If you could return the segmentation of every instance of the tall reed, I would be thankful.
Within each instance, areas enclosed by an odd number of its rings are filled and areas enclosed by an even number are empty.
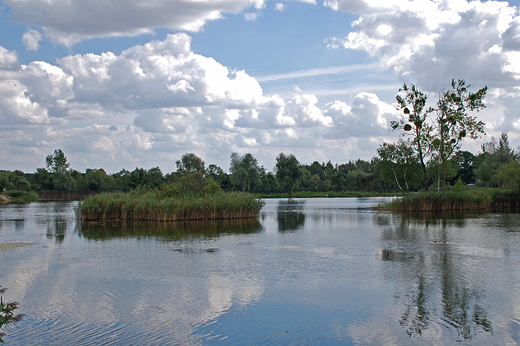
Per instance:
[[[254,195],[240,192],[209,194],[191,194],[179,196],[169,196],[158,190],[135,190],[128,193],[104,193],[88,196],[77,205],[76,212],[78,217],[85,220],[148,220],[163,221],[231,219],[256,217],[264,203]]]
[[[382,208],[392,210],[422,212],[426,211],[430,212],[437,211],[453,211],[476,210],[485,210],[490,208],[493,199],[490,193],[485,189],[470,189],[472,190],[458,191],[451,190],[438,192],[434,191],[430,191],[411,194],[396,199],[383,205]]]

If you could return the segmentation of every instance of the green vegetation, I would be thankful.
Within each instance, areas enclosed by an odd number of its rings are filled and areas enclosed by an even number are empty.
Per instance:
[[[238,192],[225,193],[221,192],[213,193],[191,193],[181,189],[187,185],[174,183],[159,189],[137,189],[127,193],[120,192],[110,193],[103,193],[89,196],[79,203],[77,210],[78,217],[85,220],[147,220],[164,221],[232,219],[256,217],[263,204],[255,195]]]
[[[440,91],[437,101],[429,106],[427,94],[422,92],[417,85],[403,85],[396,96],[397,105],[401,113],[396,120],[390,121],[390,129],[402,135],[395,143],[382,143],[373,158],[369,161],[359,159],[341,163],[315,161],[309,164],[300,163],[294,154],[280,153],[276,158],[276,164],[272,171],[266,170],[251,153],[232,153],[230,158],[229,173],[213,163],[207,167],[203,159],[192,153],[184,154],[181,159],[176,161],[176,171],[164,174],[158,166],[150,169],[136,168],[132,171],[124,169],[109,175],[103,168],[88,168],[83,173],[70,168],[67,158],[60,148],[46,158],[46,168],[38,168],[35,173],[0,171],[0,193],[5,191],[18,196],[12,200],[25,201],[34,200],[37,192],[45,199],[78,198],[86,195],[102,193],[128,192],[134,194],[155,189],[161,190],[169,189],[181,196],[198,191],[213,195],[220,191],[232,192],[238,191],[255,193],[263,197],[329,197],[372,196],[425,193],[420,205],[445,201],[444,209],[475,208],[480,202],[472,201],[473,196],[465,203],[459,202],[459,197],[467,195],[464,191],[456,191],[450,188],[460,179],[462,185],[473,185],[506,190],[486,190],[494,198],[490,206],[515,205],[516,196],[520,194],[520,151],[512,149],[505,131],[500,137],[482,145],[480,153],[475,154],[460,149],[465,141],[478,139],[484,132],[484,123],[476,118],[475,114],[485,108],[484,99],[488,89],[484,87],[472,92],[469,85],[463,80],[453,79],[448,89]],[[15,191],[24,191],[33,193],[22,197],[22,193]],[[435,191],[440,196],[435,197],[431,191]]]
[[[24,314],[15,314],[14,310],[15,311],[18,307],[18,302],[4,302],[3,298],[0,294],[0,330],[7,330],[18,322],[23,318]],[[4,343],[3,337],[6,335],[4,332],[0,332],[0,343]],[[0,293],[4,293],[7,289],[0,286]]]
[[[32,191],[12,190],[8,190],[10,191],[6,191],[7,196],[9,196],[9,198],[10,202],[17,203],[24,203],[38,201],[39,197],[39,196],[36,192]]]
[[[485,210],[491,208],[492,201],[492,197],[487,189],[478,188],[465,191],[448,190],[439,192],[435,191],[431,191],[409,194],[386,204],[382,205],[382,209],[401,211],[427,211],[431,212],[436,211],[452,211],[475,210]]]

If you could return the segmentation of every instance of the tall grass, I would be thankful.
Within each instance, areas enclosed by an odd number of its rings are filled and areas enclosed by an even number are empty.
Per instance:
[[[492,207],[493,198],[487,189],[469,189],[462,191],[451,190],[438,192],[434,191],[429,191],[411,194],[405,196],[386,203],[381,206],[382,209],[404,211],[424,212],[445,211],[485,210]]]
[[[517,190],[509,189],[503,189],[489,189],[492,197],[492,203],[491,208],[494,210],[520,210],[520,194]]]
[[[103,193],[96,195],[88,196],[77,205],[76,212],[78,217],[85,220],[143,220],[166,221],[193,220],[207,220],[228,219],[249,218],[258,216],[259,211],[263,205],[263,201],[251,194],[235,192],[229,193],[206,194],[170,195],[160,190],[147,190],[139,189],[126,193],[119,192],[113,193]]]
[[[5,193],[10,197],[10,202],[13,203],[23,203],[34,202],[39,200],[39,194],[33,191],[27,192],[29,191],[14,190],[10,190]]]

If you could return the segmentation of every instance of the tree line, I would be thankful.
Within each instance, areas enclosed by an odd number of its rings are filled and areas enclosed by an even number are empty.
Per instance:
[[[80,172],[71,168],[63,151],[59,148],[46,157],[46,167],[37,169],[35,173],[24,173],[20,171],[0,171],[0,190],[23,191],[80,191],[86,193],[93,193],[113,191],[128,191],[138,188],[157,188],[169,184],[175,184],[181,189],[221,189],[225,191],[242,191],[268,194],[281,192],[312,191],[320,192],[341,191],[400,192],[404,194],[413,191],[443,188],[456,182],[492,187],[512,188],[520,191],[520,152],[511,148],[507,133],[502,133],[500,138],[483,144],[478,154],[460,150],[464,138],[477,139],[484,133],[484,123],[476,118],[475,113],[485,108],[484,100],[487,90],[487,86],[475,92],[469,91],[470,86],[463,80],[453,80],[449,89],[440,91],[438,99],[434,106],[427,107],[427,96],[415,85],[403,85],[396,97],[397,104],[402,113],[401,118],[391,122],[391,129],[402,134],[397,142],[380,144],[376,154],[370,161],[360,159],[341,164],[315,161],[310,164],[301,164],[293,154],[280,153],[276,158],[276,164],[273,170],[267,171],[250,152],[243,155],[231,153],[229,172],[214,164],[206,165],[203,159],[192,153],[185,153],[176,163],[176,171],[164,174],[159,167],[148,169],[140,168],[130,171],[125,169],[110,175],[101,167]]]

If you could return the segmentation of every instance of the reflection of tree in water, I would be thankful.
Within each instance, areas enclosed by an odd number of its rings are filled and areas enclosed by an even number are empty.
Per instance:
[[[82,236],[88,239],[97,240],[105,240],[115,238],[130,238],[151,237],[169,240],[181,240],[189,237],[206,238],[212,238],[227,234],[246,234],[255,233],[261,231],[262,227],[257,218],[248,219],[205,221],[196,220],[192,221],[163,222],[145,221],[132,221],[78,222],[76,226],[76,231]]]
[[[46,228],[46,237],[50,239],[55,239],[56,243],[61,243],[65,238],[66,233],[68,225],[68,221],[65,217],[68,208],[68,204],[57,202],[52,207],[53,211],[51,215],[53,215],[52,219],[47,221]]]
[[[305,215],[302,211],[305,203],[305,201],[302,201],[291,199],[284,201],[280,201],[277,210],[277,214],[278,228],[279,232],[295,231],[303,227],[305,220]]]
[[[492,333],[492,326],[487,313],[483,307],[479,304],[480,294],[469,287],[463,285],[454,277],[456,274],[456,265],[447,254],[442,254],[442,266],[444,267],[442,281],[442,288],[443,304],[445,321],[456,328],[460,338],[464,340],[472,339],[472,335],[476,333],[476,329],[480,328],[485,331]]]
[[[52,223],[51,222],[47,222],[46,233],[47,238],[53,239],[54,238],[56,242],[60,243],[64,240],[68,224],[66,220],[58,217],[59,218],[54,219]]]
[[[423,214],[419,217],[399,214],[379,214],[374,221],[384,228],[381,237],[384,248],[381,252],[381,259],[390,262],[386,269],[398,271],[389,273],[389,277],[396,278],[397,290],[396,298],[404,304],[399,322],[409,336],[420,336],[433,321],[437,313],[434,306],[441,306],[442,315],[437,317],[452,326],[457,332],[459,341],[472,339],[479,329],[492,334],[492,325],[487,312],[482,304],[482,289],[464,274],[464,264],[451,248],[448,229],[464,227],[465,222],[460,215],[443,216]],[[439,289],[442,297],[439,303]]]

